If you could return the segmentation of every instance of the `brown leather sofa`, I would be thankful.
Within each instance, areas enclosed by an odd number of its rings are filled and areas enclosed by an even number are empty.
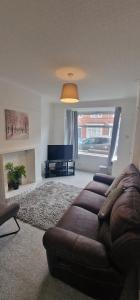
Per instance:
[[[43,238],[43,244],[46,249],[50,273],[54,276],[89,295],[97,299],[103,299],[110,300],[119,299],[126,277],[131,269],[135,267],[140,260],[140,173],[132,163],[128,168],[127,176],[121,180],[119,184],[122,184],[125,190],[118,198],[115,202],[107,220],[100,221],[98,217],[98,213],[103,204],[106,199],[105,193],[115,178],[108,175],[98,174],[95,175],[92,182],[90,182],[75,200],[70,208],[66,212],[55,227],[48,229]]]

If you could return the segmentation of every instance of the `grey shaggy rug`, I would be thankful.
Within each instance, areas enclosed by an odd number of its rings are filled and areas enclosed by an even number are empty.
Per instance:
[[[76,196],[78,195],[81,190],[80,188],[70,185],[62,184],[64,183],[50,181],[50,182],[45,183],[39,187],[28,193],[24,195],[25,194],[18,195],[14,197],[8,199],[8,202],[13,202],[18,201],[20,205],[20,209],[18,214],[18,218],[23,221],[41,229],[45,230],[49,228],[54,226],[64,213],[71,204]]]

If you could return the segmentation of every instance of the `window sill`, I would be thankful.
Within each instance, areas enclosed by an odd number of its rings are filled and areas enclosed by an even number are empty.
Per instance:
[[[81,156],[86,156],[90,157],[88,156],[93,157],[101,157],[108,158],[108,155],[107,154],[103,154],[99,153],[101,154],[97,153],[87,153],[89,152],[85,153],[81,151],[78,152],[78,157]]]

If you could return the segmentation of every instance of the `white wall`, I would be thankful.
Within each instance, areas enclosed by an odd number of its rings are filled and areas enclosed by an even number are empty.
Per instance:
[[[42,176],[44,173],[44,169],[45,165],[44,164],[47,159],[47,147],[51,142],[52,130],[54,129],[50,126],[51,124],[51,120],[53,112],[53,108],[52,110],[53,104],[48,103],[46,97],[42,97],[41,114],[41,154],[42,172]]]
[[[37,175],[38,180],[40,179],[41,171],[41,98],[42,97],[31,91],[10,83],[8,82],[4,82],[0,81],[0,152],[17,149],[18,148],[36,147],[36,165],[37,163],[36,169],[38,174]],[[29,139],[19,140],[6,140],[5,135],[5,119],[4,110],[6,109],[11,109],[27,113],[29,117]]]
[[[114,163],[113,168],[113,175],[116,176],[131,160],[132,142],[135,120],[136,99],[120,99],[118,100],[110,100],[96,101],[83,103],[83,102],[79,103],[73,107],[60,104],[53,104],[52,114],[51,121],[51,126],[53,130],[51,137],[51,143],[55,144],[59,144],[64,143],[64,137],[65,125],[64,127],[65,112],[67,108],[74,108],[78,110],[78,108],[89,108],[89,111],[95,108],[99,107],[103,107],[122,106],[122,118],[121,123],[120,136],[118,148],[118,160]],[[104,164],[107,160],[103,158],[89,157],[82,155],[80,155],[77,166],[80,169],[95,172],[93,171],[97,171],[97,165]]]
[[[62,105],[64,104],[52,104],[52,108],[50,122],[51,129],[50,136],[50,144],[56,144],[54,145],[60,144],[64,144],[65,125],[65,106]]]
[[[113,165],[113,173],[115,176],[119,174],[130,162],[132,162],[133,141],[134,132],[136,119],[136,99],[124,102],[122,106],[122,115],[120,131],[119,143],[118,150],[118,159]]]
[[[80,154],[79,156],[78,154],[78,159],[76,163],[76,169],[82,170],[85,171],[94,172],[98,172],[99,170],[99,166],[103,165],[103,166],[107,164],[107,159],[106,157],[96,156],[84,155]]]
[[[132,161],[139,169],[140,171],[140,84],[138,84],[137,100],[136,107],[136,118],[134,134],[133,140],[132,151]]]

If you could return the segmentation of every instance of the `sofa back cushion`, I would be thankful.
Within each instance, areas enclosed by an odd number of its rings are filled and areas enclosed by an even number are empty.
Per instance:
[[[112,209],[110,217],[110,229],[112,241],[114,241],[125,233],[131,231],[140,231],[140,194],[138,189],[134,187],[129,187],[120,196],[115,203]]]
[[[135,166],[134,164],[129,164],[121,173],[120,175],[115,178],[113,182],[108,189],[105,194],[107,196],[108,196],[110,192],[120,184],[123,185],[125,182],[126,187],[128,187],[129,183],[127,180],[129,178],[134,176],[135,177],[139,176],[139,172]],[[126,183],[125,181],[126,179]]]
[[[123,186],[125,190],[126,189],[131,187],[135,187],[140,193],[140,174],[137,170],[137,174],[136,172],[131,174],[132,175],[128,175],[122,179],[118,185],[118,187],[121,186]]]
[[[117,187],[112,189],[107,197],[107,201],[103,204],[99,212],[98,216],[100,225],[99,230],[99,238],[108,248],[112,244],[117,240],[121,238],[122,239],[124,234],[131,232],[135,232],[140,231],[140,174],[137,168],[132,164],[130,164],[123,173],[126,176],[121,176],[119,181]],[[107,225],[107,224],[109,224],[109,229]]]

